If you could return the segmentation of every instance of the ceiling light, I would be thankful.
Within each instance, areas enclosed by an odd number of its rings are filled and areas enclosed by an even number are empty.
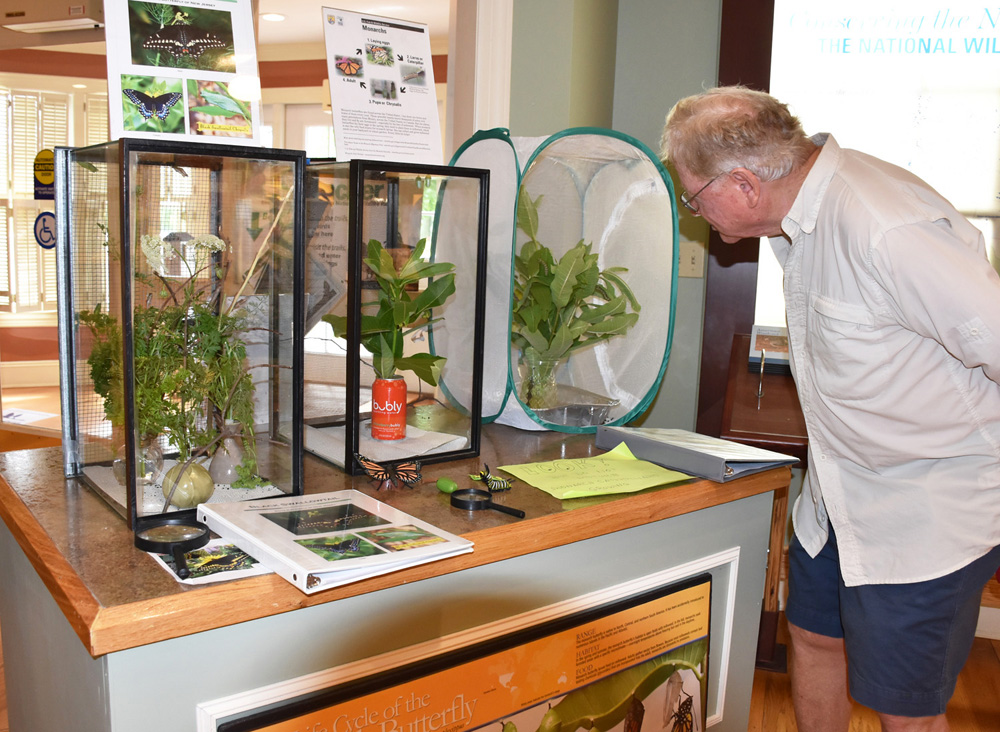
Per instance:
[[[279,13],[264,13],[260,15],[260,19],[267,21],[276,22],[285,21],[285,16]]]
[[[72,88],[79,89],[83,89],[87,88],[86,84],[80,83],[74,83],[73,85],[72,83]]]

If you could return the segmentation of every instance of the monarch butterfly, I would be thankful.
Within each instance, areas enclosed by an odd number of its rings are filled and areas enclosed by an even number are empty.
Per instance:
[[[485,482],[489,492],[502,492],[510,489],[514,479],[506,479],[494,476],[490,472],[489,466],[484,464],[484,469],[477,475],[469,475],[474,480]]]
[[[143,43],[143,48],[166,51],[175,58],[188,57],[196,60],[204,51],[215,48],[226,48],[227,44],[211,33],[190,26],[180,25],[169,25],[161,29]]]
[[[693,697],[682,689],[681,691],[687,698],[680,702],[676,712],[674,712],[671,718],[673,721],[671,732],[692,732],[693,728]]]
[[[182,93],[174,92],[153,97],[134,89],[124,89],[123,92],[138,109],[143,118],[147,120],[154,116],[161,120],[166,118],[170,110],[182,97]]]
[[[361,69],[361,64],[357,59],[345,57],[338,60],[335,64],[336,68],[343,74],[349,76],[356,75]]]
[[[409,461],[393,465],[384,466],[355,452],[355,459],[363,470],[371,479],[378,482],[378,489],[398,487],[400,483],[412,486],[422,480],[419,461]]]
[[[372,60],[381,65],[392,65],[392,59],[391,52],[387,48],[380,46],[369,46],[368,51],[372,58]]]

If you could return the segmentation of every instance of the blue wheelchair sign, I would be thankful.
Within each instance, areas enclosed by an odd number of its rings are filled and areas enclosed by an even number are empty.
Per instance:
[[[56,243],[56,225],[55,215],[50,212],[42,212],[37,217],[34,224],[34,236],[38,245],[46,249],[51,249],[55,247]]]

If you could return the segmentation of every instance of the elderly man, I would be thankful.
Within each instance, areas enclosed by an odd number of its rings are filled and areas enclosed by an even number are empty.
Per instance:
[[[944,712],[973,641],[983,586],[1000,564],[1000,279],[987,260],[982,234],[930,186],[905,170],[859,152],[840,148],[830,134],[807,137],[787,107],[769,95],[740,87],[717,88],[680,101],[668,115],[662,141],[664,156],[674,165],[682,188],[681,203],[716,229],[725,243],[765,235],[782,264],[791,363],[809,435],[809,466],[802,494],[794,506],[787,615],[791,636],[793,697],[800,732],[848,730],[852,698],[878,712],[885,730],[948,730]]]

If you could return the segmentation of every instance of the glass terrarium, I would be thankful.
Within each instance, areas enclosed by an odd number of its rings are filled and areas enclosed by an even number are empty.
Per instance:
[[[57,205],[59,228],[59,308],[65,473],[83,480],[127,517],[136,530],[167,515],[193,516],[196,504],[302,493],[301,378],[303,247],[303,152],[124,139],[95,147],[57,149]]]
[[[362,469],[359,456],[384,466],[413,461],[434,462],[478,455],[480,434],[488,172],[476,169],[356,160],[348,162],[311,161],[307,167],[306,227],[305,450],[355,474]]]

